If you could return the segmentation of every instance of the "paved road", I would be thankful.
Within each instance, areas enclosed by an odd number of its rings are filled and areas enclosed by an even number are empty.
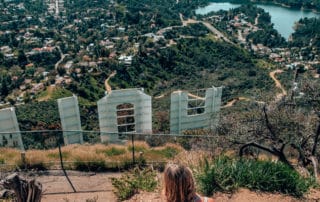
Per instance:
[[[189,25],[187,24],[201,23],[205,26],[214,34],[218,36],[218,38],[220,38],[227,42],[232,44],[235,45],[234,43],[227,38],[224,34],[219,31],[213,26],[208,22],[202,21],[198,21],[193,19],[189,19],[185,20],[183,19],[183,15],[180,13],[179,12],[180,19],[182,23],[182,26],[172,26],[161,29],[157,32],[158,35],[163,34],[165,32],[174,28],[183,27]]]
[[[208,22],[201,21],[199,21],[203,23],[202,24],[206,26],[211,32],[215,34],[220,38],[227,42],[232,44],[235,45],[232,41],[231,41],[223,34],[214,27]]]
[[[64,59],[67,54],[63,54],[60,47],[58,45],[57,47],[60,53],[60,57],[61,57],[59,61],[55,64],[55,69],[56,71],[59,65]]]

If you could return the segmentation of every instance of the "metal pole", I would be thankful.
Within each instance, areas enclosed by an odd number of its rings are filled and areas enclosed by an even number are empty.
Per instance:
[[[135,154],[134,141],[134,135],[132,132],[131,136],[132,144],[132,154],[133,166],[135,163]]]
[[[64,174],[67,180],[71,186],[74,192],[76,192],[76,190],[73,185],[66,172],[64,168],[63,162],[61,149],[60,140],[58,140],[58,144],[59,154],[61,167]]]

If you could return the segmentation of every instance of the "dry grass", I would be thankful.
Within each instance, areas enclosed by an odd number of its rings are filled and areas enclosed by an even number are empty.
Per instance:
[[[68,163],[67,168],[74,169],[81,163],[89,163],[85,166],[90,166],[92,162],[97,163],[101,166],[125,165],[132,161],[132,147],[130,143],[123,145],[116,145],[112,144],[108,145],[101,144],[91,145],[87,144],[81,145],[75,144],[66,146],[61,148],[62,152],[63,161]],[[162,162],[172,160],[175,156],[184,151],[182,147],[174,144],[169,144],[159,147],[150,147],[146,142],[138,141],[135,144],[135,158],[142,157],[148,162],[149,161],[155,162],[156,161]],[[59,151],[57,147],[56,149],[44,150],[29,150],[25,152],[26,162],[27,168],[49,169],[54,168],[55,165],[59,165]],[[19,150],[8,148],[0,148],[0,164],[12,169],[13,168],[7,165],[13,165],[13,167],[21,167],[22,166],[21,154]]]
[[[26,162],[28,166],[28,167],[35,168],[39,166],[43,166],[41,167],[46,168],[50,167],[50,163],[51,164],[45,152],[40,150],[30,150],[26,152]]]
[[[199,167],[200,162],[199,160],[206,158],[206,159],[210,159],[212,158],[212,154],[211,152],[201,151],[196,151],[192,150],[194,151],[183,151],[178,154],[173,160],[174,162],[189,166],[190,167],[192,168]]]
[[[0,164],[4,164],[15,165],[22,160],[21,159],[20,151],[15,149],[9,148],[0,148]]]

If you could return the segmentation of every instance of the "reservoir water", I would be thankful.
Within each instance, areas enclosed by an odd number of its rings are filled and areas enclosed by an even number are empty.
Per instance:
[[[302,18],[320,17],[320,14],[309,11],[290,8],[279,6],[281,5],[263,4],[255,4],[259,7],[262,8],[267,12],[269,13],[271,17],[271,21],[274,25],[274,27],[284,38],[288,39],[290,35],[294,32],[293,27],[295,22]],[[196,14],[198,14],[203,15],[213,11],[215,12],[221,10],[227,10],[235,8],[241,6],[241,4],[234,4],[226,2],[224,3],[216,3],[214,2],[209,4],[209,5],[205,7],[199,8],[196,10]]]

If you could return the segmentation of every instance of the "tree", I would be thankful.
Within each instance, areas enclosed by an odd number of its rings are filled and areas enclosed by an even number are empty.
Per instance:
[[[4,59],[5,59],[4,56],[4,55],[1,51],[0,53],[0,66],[2,64]]]
[[[297,166],[293,162],[297,162],[300,168],[305,168],[310,165],[313,165],[315,177],[317,173],[317,160],[320,158],[318,145],[320,137],[320,102],[319,81],[307,81],[302,88],[305,96],[297,98],[291,97],[286,97],[279,101],[274,101],[269,103],[259,104],[253,103],[249,106],[250,110],[242,113],[232,113],[222,119],[219,131],[220,135],[224,135],[229,138],[231,144],[238,145],[239,151],[239,155],[242,156],[251,149],[255,149],[258,151],[263,151],[275,156],[282,162],[294,168]],[[295,156],[291,154],[296,154]]]
[[[66,69],[63,67],[59,66],[57,69],[57,73],[58,71],[59,76],[64,76],[62,75],[66,74]]]
[[[6,73],[3,73],[3,71],[0,75],[0,93],[2,97],[3,95],[3,99],[4,98],[10,93],[12,82],[11,76]]]
[[[18,53],[18,62],[21,67],[24,68],[26,64],[27,66],[28,62],[28,61],[26,56],[23,50],[19,50]]]

